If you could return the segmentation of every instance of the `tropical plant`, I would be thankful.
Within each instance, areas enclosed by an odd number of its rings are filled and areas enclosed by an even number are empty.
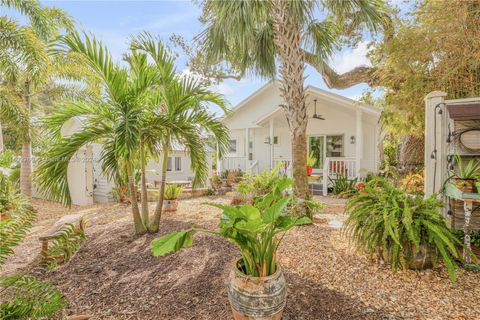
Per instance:
[[[80,248],[82,244],[86,239],[85,233],[83,229],[76,228],[73,224],[66,224],[51,238],[49,240],[49,244],[46,256],[49,258],[44,262],[48,264],[51,269],[55,268],[60,260],[67,263]],[[85,226],[85,221],[80,222]]]
[[[156,208],[149,228],[150,232],[158,232],[162,212],[169,154],[173,145],[178,144],[182,145],[190,156],[192,169],[195,174],[193,181],[193,187],[205,184],[209,171],[206,151],[208,143],[207,135],[211,135],[217,144],[219,156],[223,156],[227,149],[229,140],[229,134],[225,125],[214,115],[208,112],[208,105],[216,105],[226,112],[226,103],[221,95],[212,91],[202,83],[190,76],[179,77],[175,68],[173,55],[163,48],[161,42],[155,42],[154,38],[146,32],[133,39],[131,46],[132,50],[137,50],[146,54],[154,61],[154,72],[157,80],[154,93],[150,98],[153,104],[159,108],[145,122],[145,127],[158,132],[157,134],[151,134],[144,129],[145,138],[160,144],[162,162],[160,193]]]
[[[315,154],[313,151],[309,153],[307,157],[307,166],[309,167],[313,167],[315,165],[317,158],[316,159]]]
[[[67,14],[60,9],[42,6],[39,1],[21,1],[1,0],[0,5],[16,11],[27,18],[27,25],[22,25],[7,16],[0,16],[0,97],[0,121],[6,123],[9,129],[13,131],[22,145],[22,152],[20,182],[20,189],[23,194],[31,197],[32,187],[32,139],[39,139],[40,135],[34,133],[35,127],[32,118],[42,112],[47,104],[71,91],[65,81],[61,85],[54,79],[70,77],[75,79],[82,71],[82,64],[70,59],[50,54],[49,47],[62,30],[69,30],[73,28],[73,22]]]
[[[351,198],[347,203],[346,210],[349,215],[345,223],[344,232],[357,247],[371,254],[378,254],[380,258],[390,263],[393,270],[400,268],[406,269],[412,261],[412,257],[421,251],[426,251],[433,259],[437,254],[443,259],[452,281],[456,279],[455,271],[457,267],[453,259],[463,259],[457,247],[462,244],[448,227],[439,210],[444,204],[433,195],[426,199],[419,195],[408,195],[404,189],[396,187],[389,179],[377,177],[365,184],[365,188]]]
[[[0,303],[0,318],[5,320],[10,319],[34,319],[49,318],[65,307],[66,303],[60,291],[54,287],[47,281],[40,281],[33,277],[24,275],[16,275],[7,277],[0,277],[0,290],[2,293],[2,297],[14,297]]]
[[[225,60],[236,74],[221,74],[222,78],[240,78],[247,74],[252,74],[267,78],[276,78],[278,70],[282,81],[280,93],[284,102],[281,106],[285,112],[291,135],[293,170],[293,176],[295,180],[294,192],[300,199],[308,199],[309,195],[306,170],[307,154],[306,130],[308,117],[304,84],[306,63],[313,66],[323,77],[328,87],[345,88],[371,79],[368,68],[360,67],[345,74],[339,75],[327,64],[335,49],[347,35],[351,43],[361,39],[361,29],[368,28],[374,32],[379,24],[389,24],[383,1],[312,1],[308,0],[296,1],[271,0],[263,1],[224,1],[208,0],[202,2],[203,15],[200,20],[205,24],[205,28],[196,38],[198,46],[197,52],[204,59],[196,59],[195,54],[191,55],[190,64],[191,69],[207,75]],[[324,19],[318,21],[316,11],[323,12]]]
[[[468,161],[466,165],[464,165],[462,157],[459,154],[455,154],[454,158],[456,163],[458,167],[458,170],[452,170],[452,174],[456,177],[457,177],[461,179],[473,179],[477,176],[480,171],[480,161],[476,159],[472,159]]]
[[[241,265],[237,266],[244,274],[256,277],[263,277],[274,274],[277,269],[277,257],[276,253],[285,233],[294,226],[310,223],[310,219],[306,217],[301,218],[290,215],[286,209],[290,202],[292,197],[285,194],[285,190],[293,183],[290,179],[284,178],[277,183],[269,193],[257,201],[253,205],[231,206],[216,204],[210,205],[223,209],[223,214],[219,224],[219,230],[215,231],[193,227],[189,229],[172,233],[154,240],[151,245],[151,250],[154,256],[163,256],[178,251],[183,248],[191,246],[193,242],[193,235],[197,232],[204,232],[221,236],[234,244],[240,249],[242,256]]]
[[[184,188],[175,184],[170,184],[166,186],[164,194],[164,199],[169,200],[174,200],[178,198],[181,193],[182,195],[183,189]]]
[[[357,190],[356,186],[357,184],[358,179],[356,178],[352,179],[348,179],[347,175],[338,174],[334,180],[329,177],[330,182],[332,183],[333,193],[341,197],[349,197],[353,195]]]

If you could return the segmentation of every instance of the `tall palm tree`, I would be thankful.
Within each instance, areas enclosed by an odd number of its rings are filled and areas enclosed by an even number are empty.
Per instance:
[[[211,91],[203,84],[188,76],[180,77],[177,73],[174,63],[174,58],[165,48],[148,33],[144,33],[132,41],[131,48],[147,53],[155,65],[156,83],[152,90],[149,106],[154,106],[151,112],[145,113],[142,123],[143,128],[140,147],[143,151],[145,144],[151,151],[159,144],[162,161],[161,180],[158,202],[149,228],[151,232],[158,232],[163,204],[169,154],[174,144],[181,144],[190,156],[192,170],[195,174],[193,186],[204,184],[209,171],[207,156],[207,135],[212,136],[218,144],[220,154],[224,153],[227,149],[229,138],[228,130],[219,120],[216,116],[208,112],[208,106],[213,105],[218,106],[227,112],[226,103],[221,95]],[[142,185],[142,204],[147,202],[145,182],[145,156],[141,159]],[[146,207],[143,215],[148,217],[148,207]]]
[[[329,58],[338,44],[339,37],[346,33],[346,29],[354,30],[363,24],[373,30],[380,24],[384,23],[387,17],[382,0],[352,0],[346,1],[326,0],[320,1],[306,0],[292,1],[280,0],[248,1],[234,0],[230,1],[204,0],[203,5],[203,13],[202,20],[207,27],[196,38],[202,51],[206,53],[207,63],[215,63],[219,61],[227,61],[235,70],[239,70],[241,74],[252,73],[262,77],[275,78],[278,72],[282,80],[281,95],[284,101],[283,108],[287,119],[291,135],[294,184],[294,193],[301,199],[309,198],[306,172],[307,146],[306,134],[307,118],[304,84],[304,72],[307,63],[319,70],[325,78],[335,81],[335,73],[327,64]],[[316,9],[323,12],[326,18],[320,22],[315,16]],[[357,70],[350,77],[357,77],[363,70]]]
[[[149,71],[146,54],[132,54],[125,59],[129,67],[122,67],[114,63],[108,49],[99,41],[84,34],[84,39],[77,33],[63,37],[64,46],[63,50],[83,55],[88,66],[98,77],[101,85],[101,96],[97,99],[88,99],[76,101],[67,104],[45,119],[45,123],[49,128],[49,134],[59,140],[46,152],[46,156],[41,160],[36,172],[41,189],[47,197],[70,205],[71,201],[67,178],[67,170],[69,161],[80,148],[94,142],[101,143],[104,147],[101,155],[102,169],[112,179],[124,166],[127,173],[135,231],[139,235],[148,231],[140,215],[136,193],[136,184],[134,178],[134,161],[137,157],[139,146],[142,114],[144,106],[148,102],[146,98],[152,85],[155,74]],[[65,122],[74,117],[82,117],[82,129],[69,137],[60,137],[60,129]]]
[[[5,120],[15,125],[26,124],[17,132],[21,133],[22,149],[21,164],[20,189],[23,194],[31,197],[32,189],[32,136],[30,120],[34,112],[33,108],[35,96],[40,94],[39,89],[47,83],[51,84],[51,61],[47,50],[49,42],[57,36],[62,29],[69,29],[73,28],[73,22],[67,14],[56,8],[44,7],[37,1],[0,0],[0,5],[16,10],[27,17],[29,22],[27,25],[21,25],[16,21],[6,16],[0,16],[0,83],[4,91],[9,91],[21,99],[16,99],[2,105],[0,112],[0,120]],[[27,121],[17,122],[12,122],[11,114],[24,116]]]

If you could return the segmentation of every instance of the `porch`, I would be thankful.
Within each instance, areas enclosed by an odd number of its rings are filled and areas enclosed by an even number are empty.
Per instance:
[[[332,186],[332,180],[336,180],[338,176],[343,176],[350,180],[354,179],[358,177],[357,166],[357,159],[350,157],[326,157],[323,161],[323,165],[321,169],[315,169],[311,177],[309,177],[309,187],[314,195],[326,195],[328,192],[328,188]],[[250,160],[246,157],[227,157],[218,162],[217,166],[220,165],[220,171],[229,170],[240,170],[252,174],[259,174],[258,160]],[[292,177],[292,162],[291,158],[277,158],[279,157],[273,159],[272,168],[281,163],[280,171],[289,177]]]

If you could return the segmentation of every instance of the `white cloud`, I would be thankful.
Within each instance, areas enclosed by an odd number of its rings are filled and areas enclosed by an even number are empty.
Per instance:
[[[234,90],[228,85],[224,83],[220,83],[220,84],[212,86],[211,88],[216,92],[225,95],[229,95],[234,93]]]
[[[349,71],[358,66],[363,65],[371,65],[366,55],[368,52],[368,41],[364,41],[359,43],[357,47],[349,51],[340,54],[334,57],[332,64],[334,68],[337,72],[342,73]]]

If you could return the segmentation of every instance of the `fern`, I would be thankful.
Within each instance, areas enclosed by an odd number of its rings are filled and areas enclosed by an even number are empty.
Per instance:
[[[385,178],[378,177],[366,183],[365,188],[351,198],[347,203],[346,210],[349,214],[345,224],[344,232],[356,246],[370,253],[377,254],[384,260],[390,263],[393,270],[404,269],[408,267],[408,257],[419,252],[421,247],[425,246],[434,253],[438,253],[447,267],[451,280],[455,281],[456,264],[454,259],[461,259],[461,255],[457,248],[462,244],[447,226],[439,211],[443,203],[433,196],[427,199],[417,195],[408,195],[403,188],[396,188],[393,182]]]
[[[2,297],[13,297],[10,300],[4,301],[0,304],[0,319],[26,319],[48,317],[53,315],[65,306],[65,302],[60,292],[46,281],[40,281],[33,277],[22,275],[15,275],[13,276],[0,278],[0,285]]]
[[[15,213],[9,213],[9,219],[4,220],[0,221],[0,267],[6,262],[7,257],[13,253],[13,247],[17,246],[25,237],[32,226],[33,223],[36,218],[36,214],[32,207],[24,207]]]
[[[69,261],[73,255],[77,252],[86,238],[84,231],[76,228],[73,224],[67,224],[58,231],[56,235],[49,240],[49,247],[47,255],[50,259],[48,262],[52,268],[56,266],[57,258],[61,258],[62,261],[65,262]]]

